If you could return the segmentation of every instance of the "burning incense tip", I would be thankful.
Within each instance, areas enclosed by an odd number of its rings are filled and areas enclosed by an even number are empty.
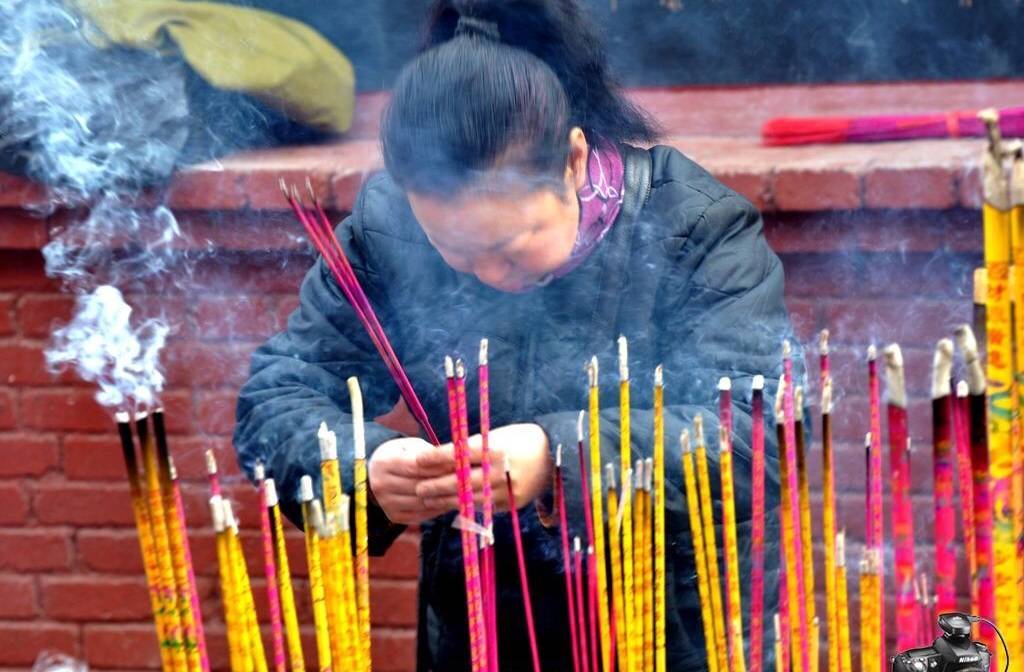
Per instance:
[[[327,428],[326,422],[321,422],[317,435],[319,443],[321,460],[324,461],[337,459],[337,441],[335,433]]]
[[[344,532],[350,530],[350,521],[349,523],[351,504],[351,497],[345,494],[342,494],[339,499],[339,517],[338,524],[340,531]]]
[[[508,478],[511,474],[511,467],[509,458],[507,454],[503,457],[503,470]]]
[[[866,448],[870,448],[871,444],[872,436],[873,435],[869,432],[865,434],[864,444]]]
[[[312,184],[311,179],[307,176],[305,179],[305,185],[308,193],[312,201],[316,203],[317,199],[316,194]]]
[[[586,366],[586,370],[588,378],[588,384],[590,388],[596,388],[598,385],[598,378],[599,370],[597,356],[593,356]]]
[[[696,413],[693,419],[694,437],[697,444],[703,444],[704,438],[703,420],[701,413]]]
[[[956,389],[956,395],[961,398],[968,396],[969,390],[968,385],[966,381],[961,380],[957,382]]]
[[[281,191],[286,200],[290,200],[290,196],[289,192],[288,187],[285,182],[284,178],[279,178],[278,183]]]
[[[445,374],[447,378],[453,378],[455,374],[454,371],[454,362],[450,356],[445,356],[444,364]]]
[[[222,504],[222,499],[220,495],[214,495],[210,497],[209,502],[213,529],[218,533],[224,532],[226,528],[225,522],[224,511]]]
[[[883,351],[885,362],[885,369],[887,385],[888,404],[902,408],[906,408],[907,403],[903,359],[899,344],[893,343],[886,346]]]
[[[314,498],[312,479],[310,475],[305,475],[300,478],[299,493],[299,502],[311,502]]]
[[[683,429],[680,435],[680,444],[682,453],[685,454],[689,453],[691,449],[690,442],[690,434],[688,429]]]
[[[168,470],[170,479],[173,481],[177,480],[178,476],[175,464],[174,465],[173,457],[168,456]]]
[[[723,426],[719,425],[719,445],[720,453],[728,452],[730,451],[729,438],[728,430]]]
[[[325,537],[332,536],[326,525],[322,506],[319,500],[314,499],[310,503],[310,523],[321,537]]]
[[[488,353],[489,343],[487,338],[483,338],[480,342],[478,358],[478,363],[480,366],[484,366],[488,365]]]
[[[211,475],[216,474],[218,470],[217,465],[216,458],[214,453],[211,449],[207,449],[205,452],[206,465],[207,469],[207,473]]]
[[[831,377],[827,377],[824,382],[822,388],[821,404],[822,414],[831,414],[833,405],[833,398],[832,381]]]
[[[774,401],[774,411],[776,423],[778,426],[784,424],[785,419],[783,409],[784,394],[786,387],[785,376],[780,377]]]
[[[149,412],[144,410],[137,412],[134,416],[134,421],[138,422],[142,421],[148,418]]]
[[[262,462],[258,460],[254,465],[254,481],[260,482],[265,480],[265,470],[264,466]]]
[[[352,417],[353,445],[354,459],[359,460],[365,459],[366,455],[365,434],[363,400],[359,383],[357,377],[351,377],[347,379],[347,384],[350,398]]]
[[[618,358],[620,382],[624,382],[629,380],[628,351],[628,341],[624,335],[620,335],[618,339]]]
[[[556,448],[556,455],[555,464],[556,468],[561,469],[562,465],[562,444],[558,444]]]
[[[644,460],[641,459],[636,460],[632,474],[633,490],[640,490],[643,488],[644,480]]]
[[[837,564],[841,566],[845,566],[845,527],[836,534],[835,544]]]
[[[875,361],[877,358],[877,349],[875,345],[871,343],[867,350],[867,361]]]
[[[610,490],[616,489],[617,485],[616,485],[614,465],[611,463],[607,463],[605,466],[605,479],[607,483]]]
[[[643,490],[650,493],[653,489],[653,458],[647,458],[644,460],[643,481]]]
[[[802,422],[804,413],[804,394],[802,386],[796,386],[794,390],[794,420],[797,422]]]
[[[763,375],[758,374],[753,377],[751,387],[752,385],[752,390],[759,391],[763,391],[765,383],[765,379]]]
[[[782,355],[783,359],[789,359],[791,356],[791,345],[788,339],[782,341]]]
[[[221,502],[224,514],[225,525],[233,531],[237,533],[239,525],[233,510],[233,506],[230,500],[222,498]]]
[[[721,377],[718,383],[718,389],[723,392],[727,391],[731,391],[731,380],[727,377]]]
[[[978,305],[983,306],[987,303],[988,276],[986,267],[980,267],[973,270],[973,303]]]
[[[131,418],[130,414],[124,411],[119,411],[115,413],[115,419],[117,423],[122,424],[126,424],[130,422]]]
[[[264,481],[264,489],[267,508],[271,508],[278,505],[279,501],[274,479],[270,478]]]
[[[780,620],[780,616],[778,613],[774,613],[773,618],[775,636],[777,640],[781,638],[782,634]]]
[[[659,364],[655,369],[654,376],[654,382],[655,386],[659,387],[663,387],[664,383],[663,369],[663,365]]]
[[[466,372],[463,361],[460,359],[456,359],[455,364],[455,374],[457,378],[464,379],[466,376]]]
[[[829,341],[830,333],[828,329],[823,329],[819,335],[818,348],[820,354],[825,355],[829,354]]]
[[[936,399],[947,396],[951,393],[951,377],[953,361],[953,344],[950,339],[944,338],[937,343],[933,360],[932,394],[932,398]]]
[[[582,547],[581,540],[579,536],[575,536],[573,542],[573,551],[577,554],[581,553]]]
[[[584,437],[583,430],[585,411],[581,409],[578,415],[577,428],[577,436],[578,442],[582,442]]]

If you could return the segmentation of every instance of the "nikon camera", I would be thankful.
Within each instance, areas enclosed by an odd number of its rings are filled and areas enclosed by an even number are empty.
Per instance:
[[[943,633],[930,647],[916,648],[898,654],[892,658],[892,672],[988,672],[990,663],[990,652],[984,644],[971,641],[971,626],[973,617],[958,613],[948,613],[938,616],[938,623]]]

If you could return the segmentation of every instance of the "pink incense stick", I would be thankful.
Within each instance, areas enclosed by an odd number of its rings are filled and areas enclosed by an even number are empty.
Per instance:
[[[286,672],[286,660],[284,644],[284,637],[280,603],[277,585],[277,574],[275,558],[275,548],[272,534],[265,488],[265,471],[262,462],[257,462],[254,469],[256,484],[259,492],[261,537],[263,545],[268,604],[271,618],[273,658],[276,672]]]
[[[952,367],[953,345],[949,339],[942,339],[938,344],[935,351],[933,368],[932,401],[934,508],[934,541],[936,605],[939,613],[956,611],[956,574],[954,488],[954,456],[952,444],[951,420],[953,405],[950,375]]]
[[[594,551],[594,521],[584,453],[583,423],[585,412],[581,410],[578,416],[577,427],[577,443],[580,477],[581,500],[583,505],[587,540],[587,569],[588,585],[587,597],[590,658],[594,667],[598,668],[600,664],[597,613],[597,602],[598,598],[596,576],[597,571],[596,558]],[[582,601],[582,592],[579,599]]]
[[[795,426],[793,369],[789,341],[783,341],[783,358],[785,385],[783,400],[785,424],[784,428],[788,469],[788,489],[791,524],[795,532],[792,550],[795,576],[787,577],[787,581],[795,581],[797,604],[789,606],[797,615],[797,629],[799,634],[801,670],[809,670],[809,638],[806,605],[806,591],[804,578],[802,541],[800,532],[801,524],[799,501],[799,488],[797,470],[796,439]]]
[[[953,411],[956,460],[959,491],[959,505],[969,568],[971,607],[971,614],[978,614],[978,596],[975,583],[977,568],[974,513],[973,506],[973,488],[971,467],[968,410],[967,405],[968,386],[966,382],[960,381],[957,385]]]
[[[560,443],[556,449],[555,471],[556,491],[563,559],[563,568],[565,576],[566,597],[567,603],[574,672],[581,672],[581,663],[579,639],[580,634],[577,628],[576,598],[572,575],[572,557],[570,553],[569,534],[567,519],[567,505],[564,486],[562,454],[562,447]]]
[[[752,383],[752,436],[751,440],[752,452],[752,533],[751,572],[750,672],[761,672],[763,664],[764,584],[765,504],[764,497],[765,457],[764,452],[765,437],[764,430],[763,390],[764,386],[764,376],[756,375]]]
[[[211,496],[221,496],[221,489],[218,474],[218,469],[215,454],[210,448],[205,451],[206,465]]]
[[[504,466],[510,517],[512,523],[520,580],[528,636],[534,672],[541,672],[538,648],[535,629],[526,568],[526,564],[511,472],[510,464],[506,454]]]
[[[459,509],[467,606],[468,623],[471,651],[471,664],[473,672],[481,672],[487,669],[486,643],[481,631],[482,607],[479,603],[480,593],[480,581],[476,539],[469,525],[474,519],[474,508],[470,469],[467,450],[462,441],[461,411],[458,399],[458,386],[456,381],[454,365],[450,357],[445,357],[445,367],[453,448],[455,454]]]
[[[791,671],[791,657],[792,651],[791,638],[792,634],[790,601],[789,597],[788,582],[787,549],[785,544],[779,544],[779,573],[778,618],[779,628],[776,634],[781,636],[782,670]],[[787,383],[785,375],[779,381],[774,406],[776,426],[776,436],[778,447],[780,466],[787,452],[785,430],[785,417],[783,400]],[[780,529],[784,530],[787,524],[786,519],[789,512],[788,494],[780,503],[779,509]],[[780,473],[781,485],[785,484],[788,493],[788,475]]]
[[[490,414],[489,395],[489,374],[488,339],[482,339],[480,343],[478,362],[479,405],[480,417],[482,490],[483,508],[483,526],[487,533],[483,541],[481,556],[482,563],[484,608],[487,621],[487,649],[490,667],[495,672],[499,669],[496,606],[497,601],[493,527],[493,496],[491,480],[491,462],[489,444]]]
[[[868,351],[868,364],[869,380],[871,443],[868,479],[871,495],[868,511],[870,533],[868,546],[873,550],[874,557],[878,559],[878,591],[877,595],[878,615],[878,640],[880,647],[878,654],[879,672],[887,672],[886,658],[884,650],[886,639],[886,620],[884,610],[885,605],[883,548],[884,540],[881,422],[881,401],[880,384],[877,366],[877,350],[873,344]]]
[[[585,672],[594,672],[589,662],[589,658],[586,632],[585,615],[586,608],[584,604],[583,571],[583,557],[580,537],[576,536],[574,540],[573,554],[575,575],[575,591],[578,598],[577,603],[577,629],[580,634],[581,669]]]

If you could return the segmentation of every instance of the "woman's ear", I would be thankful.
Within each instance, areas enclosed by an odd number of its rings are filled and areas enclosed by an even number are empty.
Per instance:
[[[578,191],[585,186],[587,178],[587,163],[589,151],[589,146],[583,130],[579,127],[573,127],[570,131],[568,139],[569,144],[568,163],[566,170],[566,181],[573,186],[574,191]]]

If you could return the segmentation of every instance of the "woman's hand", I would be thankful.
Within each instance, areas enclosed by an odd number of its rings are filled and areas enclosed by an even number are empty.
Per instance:
[[[385,442],[374,451],[368,466],[369,486],[375,501],[393,524],[415,524],[438,516],[446,512],[449,508],[427,505],[417,493],[417,485],[441,474],[436,471],[423,470],[418,464],[418,456],[425,452],[435,450],[434,446],[420,438],[406,437]]]
[[[521,507],[530,503],[550,485],[551,461],[548,438],[541,427],[535,424],[514,424],[490,430],[489,443],[491,471],[490,478],[494,504],[498,510],[508,509],[508,499],[505,481],[505,460],[507,456],[517,506]],[[416,464],[421,476],[433,475],[420,479],[414,490],[426,509],[447,511],[458,508],[458,489],[454,453],[451,443],[437,447],[429,446],[417,453]],[[482,455],[480,434],[469,438],[471,469],[471,481],[475,502],[482,505],[483,476],[481,466]]]

